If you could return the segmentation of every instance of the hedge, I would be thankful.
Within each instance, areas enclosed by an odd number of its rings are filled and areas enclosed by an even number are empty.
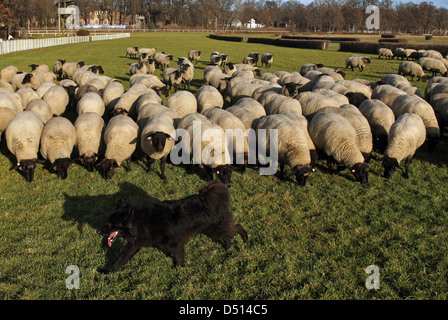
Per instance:
[[[285,39],[263,38],[247,37],[229,36],[210,34],[210,38],[212,39],[230,41],[234,41],[248,43],[257,43],[287,47],[302,48],[311,49],[330,50],[330,41],[326,40],[305,40]]]
[[[360,38],[350,37],[325,37],[305,36],[294,36],[282,35],[282,38],[285,39],[305,40],[327,40],[333,42],[351,41],[352,42],[360,42],[361,40]]]
[[[379,48],[388,48],[393,51],[399,47],[407,49],[424,50],[435,50],[441,52],[444,57],[448,54],[448,45],[426,44],[420,44],[398,43],[391,43],[383,42],[379,43],[365,42],[341,42],[339,51],[348,52],[353,52],[369,54],[377,54]]]
[[[408,40],[406,39],[401,39],[397,38],[393,39],[388,39],[384,38],[386,39],[379,39],[378,42],[383,43],[408,43]]]

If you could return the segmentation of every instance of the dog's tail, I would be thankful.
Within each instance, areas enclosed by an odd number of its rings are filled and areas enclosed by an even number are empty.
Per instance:
[[[227,204],[230,196],[228,187],[222,182],[219,180],[214,180],[207,183],[199,190],[199,194],[204,205],[210,210],[216,210],[218,206],[224,202]]]

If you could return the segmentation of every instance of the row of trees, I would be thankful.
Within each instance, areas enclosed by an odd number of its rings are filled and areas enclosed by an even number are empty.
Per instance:
[[[306,5],[297,0],[280,0],[276,1],[268,0],[74,0],[70,3],[79,6],[82,21],[90,17],[92,12],[101,12],[102,18],[112,24],[124,24],[135,25],[139,16],[143,17],[147,28],[164,27],[168,25],[177,25],[185,27],[194,27],[220,29],[228,29],[231,21],[238,19],[244,23],[252,18],[268,27],[286,26],[292,30],[303,31],[340,32],[338,31],[354,32],[365,29],[365,22],[369,14],[364,12],[369,5],[377,5],[380,10],[380,30],[387,32],[424,33],[445,33],[448,28],[448,8],[437,7],[431,2],[423,2],[419,4],[411,2],[403,3],[390,0],[316,0]],[[57,26],[57,5],[55,0],[0,0],[0,22],[20,28],[41,28]]]

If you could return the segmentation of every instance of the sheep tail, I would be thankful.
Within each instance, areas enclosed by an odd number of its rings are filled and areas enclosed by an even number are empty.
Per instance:
[[[226,204],[228,203],[230,195],[229,194],[229,190],[225,184],[219,180],[213,180],[203,185],[199,191],[199,195],[204,206],[213,211],[217,209],[223,202]]]

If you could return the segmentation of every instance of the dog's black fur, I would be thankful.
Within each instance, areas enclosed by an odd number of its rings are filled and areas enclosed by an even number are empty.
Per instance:
[[[123,237],[127,242],[120,255],[112,265],[99,271],[107,273],[115,271],[122,266],[130,259],[143,247],[154,247],[174,257],[174,266],[183,265],[185,258],[184,245],[195,235],[201,233],[216,241],[223,241],[225,250],[231,246],[231,239],[236,233],[240,234],[245,242],[249,239],[244,228],[239,224],[234,223],[232,212],[228,209],[229,190],[224,183],[218,180],[214,180],[207,183],[200,189],[199,193],[179,200],[164,201],[160,203],[151,203],[141,207],[134,207],[133,205],[124,203],[120,200],[115,211],[109,216],[107,224],[98,231],[101,235],[111,235],[118,231],[113,238],[109,237],[109,245],[118,237]]]

